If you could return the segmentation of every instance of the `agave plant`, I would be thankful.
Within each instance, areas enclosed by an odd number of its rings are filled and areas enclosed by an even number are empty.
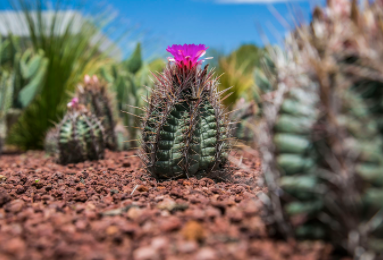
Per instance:
[[[203,70],[200,65],[203,61],[198,59],[205,54],[207,48],[203,45],[173,45],[167,49],[175,58],[168,58],[171,62],[163,72],[156,75],[156,82],[149,97],[143,122],[141,158],[150,174],[157,179],[170,179],[195,177],[199,178],[208,176],[212,178],[222,178],[229,172],[225,168],[231,143],[231,130],[232,126],[221,103],[220,93],[217,88],[218,82],[206,65]]]
[[[374,74],[373,64],[380,61],[371,59],[381,50],[369,44],[370,50],[352,44],[353,39],[360,43],[371,43],[378,41],[377,46],[381,45],[376,31],[371,39],[366,32],[369,27],[362,18],[356,5],[340,2],[342,9],[332,1],[326,9],[315,11],[313,21],[310,26],[298,28],[286,41],[288,54],[274,57],[275,63],[276,78],[272,93],[266,95],[263,110],[264,120],[258,134],[263,160],[263,170],[269,191],[270,207],[273,218],[273,230],[287,237],[293,237],[329,240],[356,258],[365,259],[373,259],[381,256],[383,245],[382,171],[383,163],[382,138],[376,116],[378,112],[373,110],[363,93],[371,88],[370,84],[360,85],[363,80]],[[361,67],[355,68],[355,59],[350,63],[350,55],[364,58],[364,69],[371,69],[364,75]],[[382,14],[382,6],[378,5],[366,9],[362,12],[375,12]],[[369,60],[364,55],[374,53]]]

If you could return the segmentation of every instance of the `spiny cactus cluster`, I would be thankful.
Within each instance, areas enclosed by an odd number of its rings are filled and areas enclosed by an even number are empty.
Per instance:
[[[286,237],[293,237],[329,240],[355,257],[361,259],[371,259],[382,257],[383,247],[383,174],[383,150],[380,124],[381,112],[372,105],[370,91],[378,91],[376,86],[383,83],[381,67],[383,30],[376,24],[383,16],[383,6],[379,3],[367,7],[361,12],[355,2],[329,1],[327,9],[315,9],[311,25],[298,28],[286,41],[287,54],[275,53],[273,58],[276,71],[276,77],[269,94],[264,95],[262,107],[264,119],[257,135],[263,159],[263,169],[269,192],[269,204],[272,215],[272,230]],[[376,92],[374,99],[381,100]]]
[[[115,131],[118,116],[117,116],[111,100],[110,94],[105,84],[100,83],[96,75],[91,76],[85,75],[83,84],[78,85],[76,95],[79,100],[79,103],[82,104],[100,120],[104,129],[105,136],[106,140],[106,145],[108,149],[113,150],[117,150],[118,146]]]
[[[208,65],[202,70],[198,60],[206,51],[205,45],[174,45],[166,49],[175,56],[169,59],[177,64],[169,64],[163,73],[154,76],[157,80],[151,95],[148,100],[148,104],[143,122],[142,143],[141,157],[151,175],[158,179],[170,179],[195,177],[199,178],[208,176],[212,178],[224,178],[228,171],[225,167],[231,143],[231,125],[221,106],[221,100],[217,87],[217,79],[213,78],[213,72],[208,70]]]
[[[77,98],[74,98],[68,105],[68,111],[57,128],[57,153],[58,157],[57,159],[60,164],[76,163],[88,160],[98,160],[104,158],[105,140],[104,131],[101,123],[95,115],[87,111],[85,107],[78,103]]]

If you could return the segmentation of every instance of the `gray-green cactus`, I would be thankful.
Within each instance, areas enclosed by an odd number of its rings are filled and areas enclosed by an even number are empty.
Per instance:
[[[231,130],[232,126],[220,103],[220,94],[217,89],[218,81],[213,78],[212,72],[208,72],[208,66],[203,71],[199,66],[185,71],[177,66],[168,65],[164,72],[157,75],[157,81],[148,100],[148,106],[144,117],[142,137],[142,152],[141,157],[151,175],[158,179],[165,179],[191,177],[199,178],[209,176],[213,178],[221,176],[228,170],[225,168],[230,147]]]
[[[104,131],[101,123],[96,116],[93,115],[80,105],[76,104],[76,101],[72,101],[71,106],[59,125],[57,130],[58,140],[58,148],[57,152],[58,162],[61,164],[76,163],[88,160],[98,160],[104,158],[105,141],[104,138]]]
[[[338,21],[315,21],[321,23],[307,27],[299,28],[299,32],[290,37],[286,48],[288,52],[285,61],[279,56],[281,63],[275,62],[276,80],[272,85],[273,93],[266,98],[262,106],[264,119],[257,135],[263,160],[263,169],[269,192],[269,204],[274,222],[273,230],[287,237],[322,239],[330,240],[336,247],[344,248],[349,254],[361,259],[366,258],[374,259],[382,256],[383,242],[383,213],[382,195],[383,149],[377,111],[371,108],[371,104],[366,96],[372,86],[368,84],[362,84],[366,77],[374,74],[372,69],[367,73],[361,73],[360,68],[355,69],[355,63],[345,64],[344,59],[350,52],[335,52],[325,44],[336,42],[350,41],[359,35],[349,34],[351,38],[334,34],[331,27],[319,38],[311,29],[332,24],[345,23],[351,28],[357,24],[343,17]],[[374,64],[373,60],[368,62],[363,55],[364,64]],[[367,53],[364,48],[360,53]],[[352,53],[358,53],[353,48]]]
[[[117,124],[117,120],[118,116],[114,104],[113,99],[107,88],[106,84],[101,83],[96,76],[89,77],[91,76],[86,75],[83,83],[78,86],[76,93],[80,103],[82,104],[98,118],[101,122],[103,126],[105,135],[106,145],[107,148],[114,151],[118,149],[117,139],[115,131],[114,131]]]

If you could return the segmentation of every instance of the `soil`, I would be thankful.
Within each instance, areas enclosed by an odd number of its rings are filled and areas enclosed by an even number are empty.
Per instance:
[[[1,155],[0,160],[0,259],[88,259],[97,260],[128,259],[142,260],[183,259],[213,260],[218,259],[329,259],[332,247],[322,242],[311,242],[279,241],[269,237],[264,221],[262,204],[257,194],[265,190],[260,185],[260,162],[256,155],[244,154],[241,169],[234,172],[231,181],[216,182],[211,179],[186,179],[158,182],[146,174],[134,152],[107,152],[105,160],[81,163],[62,166],[54,163],[53,159],[40,152],[29,152],[21,155]]]

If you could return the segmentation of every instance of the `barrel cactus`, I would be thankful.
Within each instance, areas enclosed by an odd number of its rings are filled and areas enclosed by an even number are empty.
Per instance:
[[[78,86],[77,92],[76,94],[79,101],[82,104],[98,118],[101,122],[105,132],[106,147],[111,150],[117,150],[117,138],[114,130],[117,123],[117,117],[115,109],[111,100],[111,96],[108,92],[106,85],[102,84],[95,75],[91,77],[87,75],[84,78],[84,82]]]
[[[201,66],[202,60],[198,59],[205,54],[207,48],[203,45],[173,45],[166,50],[175,57],[167,59],[171,61],[163,73],[155,75],[156,82],[151,94],[148,99],[148,105],[146,109],[146,114],[143,119],[142,144],[141,158],[150,174],[157,179],[168,179],[198,177],[224,178],[229,172],[226,166],[231,145],[231,124],[225,111],[221,106],[221,93],[217,89],[218,82],[206,65],[202,70]]]
[[[309,27],[298,28],[300,32],[288,38],[286,50],[289,50],[286,62],[276,63],[277,77],[273,92],[266,97],[262,107],[264,119],[258,135],[263,161],[263,169],[266,183],[268,187],[269,207],[273,218],[271,230],[286,237],[293,237],[305,239],[324,239],[332,242],[337,248],[341,248],[357,259],[374,259],[382,256],[383,246],[383,214],[382,193],[383,152],[382,139],[376,114],[371,108],[370,104],[362,93],[368,90],[369,85],[360,85],[361,77],[360,71],[348,66],[340,56],[341,52],[336,50],[332,44],[341,41],[340,36],[332,31],[321,31],[321,37],[311,29],[320,27],[315,22]],[[326,21],[325,25],[333,25],[338,23]],[[346,18],[343,13],[340,21],[344,22]]]
[[[92,115],[85,107],[78,103],[78,99],[74,98],[68,105],[68,111],[58,126],[57,134],[58,138],[57,152],[58,156],[58,162],[61,164],[76,163],[88,160],[98,160],[104,158],[105,141],[104,138],[104,131],[101,123],[96,116]]]

